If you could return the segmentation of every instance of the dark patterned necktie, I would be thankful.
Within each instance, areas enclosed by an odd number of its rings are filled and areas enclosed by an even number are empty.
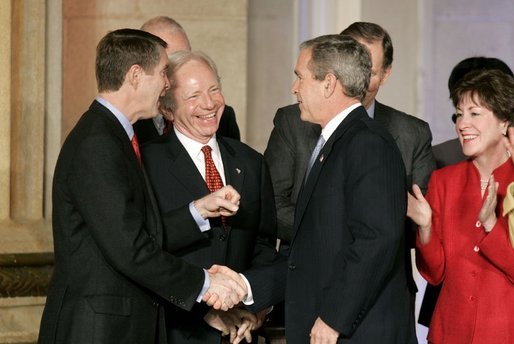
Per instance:
[[[134,134],[131,140],[132,148],[133,146],[134,151],[139,163],[140,166],[141,164],[141,155],[140,153],[138,140],[136,134]]]
[[[211,154],[212,148],[208,145],[202,147],[202,151],[204,155],[205,159],[205,177],[206,183],[208,188],[211,193],[216,191],[220,189],[224,186],[220,175],[215,165]],[[222,216],[220,217],[224,228],[226,228],[226,217]]]

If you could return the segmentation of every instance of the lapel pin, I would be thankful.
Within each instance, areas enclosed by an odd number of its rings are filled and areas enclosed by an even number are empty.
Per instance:
[[[237,175],[238,174],[242,173],[240,172],[242,171],[238,168],[236,168]]]
[[[324,158],[324,155],[322,154],[319,159],[320,162],[323,162]]]

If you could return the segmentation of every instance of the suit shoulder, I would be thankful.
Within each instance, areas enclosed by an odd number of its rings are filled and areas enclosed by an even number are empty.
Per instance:
[[[295,103],[278,109],[275,116],[275,120],[296,121],[301,121],[300,117],[300,113],[299,104]]]
[[[412,115],[408,114],[404,112],[383,104],[377,102],[377,110],[382,113],[388,116],[391,121],[398,122],[402,123],[402,125],[406,125],[414,127],[424,127],[428,128],[428,123],[425,121]]]
[[[434,171],[433,173],[438,177],[442,178],[446,178],[449,180],[456,180],[457,176],[458,176],[464,173],[469,168],[469,164],[472,163],[468,160],[464,160],[441,168]]]
[[[237,154],[237,155],[246,156],[250,159],[257,159],[259,160],[263,158],[263,155],[251,147],[244,143],[229,137],[223,137],[217,139],[219,144],[223,145],[229,150],[231,150]]]
[[[235,117],[235,110],[230,106],[225,104],[225,107],[223,112],[223,116],[227,116],[233,118],[231,117]]]
[[[448,187],[453,188],[457,183],[461,183],[465,181],[467,177],[466,176],[469,172],[470,164],[472,164],[471,160],[465,160],[457,163],[440,168],[433,171],[430,178],[430,183],[432,187],[436,186],[445,188]]]
[[[164,147],[167,141],[167,135],[160,135],[153,139],[142,144],[140,144],[141,148],[141,150],[150,150],[159,149],[159,147]]]

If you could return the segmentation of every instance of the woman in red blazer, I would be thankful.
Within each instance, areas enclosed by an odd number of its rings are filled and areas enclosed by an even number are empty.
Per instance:
[[[409,196],[408,214],[418,225],[416,248],[417,267],[422,275],[429,283],[436,285],[442,282],[442,290],[435,309],[428,335],[428,341],[435,344],[474,343],[514,343],[514,251],[509,240],[507,219],[501,216],[507,185],[514,180],[514,159],[511,152],[514,142],[514,128],[507,129],[513,123],[514,109],[514,78],[499,71],[478,71],[469,73],[452,92],[451,97],[456,109],[454,120],[463,152],[469,159],[433,172],[425,200],[418,186],[413,188],[414,196]]]

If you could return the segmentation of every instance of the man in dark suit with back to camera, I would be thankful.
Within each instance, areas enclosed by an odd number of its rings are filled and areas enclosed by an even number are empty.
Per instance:
[[[55,253],[55,265],[42,318],[38,344],[64,343],[83,344],[96,343],[166,343],[163,304],[170,303],[187,312],[203,299],[216,301],[215,308],[228,309],[241,301],[247,292],[241,277],[233,271],[228,275],[210,272],[176,257],[163,249],[173,250],[182,245],[163,235],[161,219],[151,189],[145,180],[145,171],[140,159],[138,142],[132,126],[137,120],[154,116],[158,111],[158,99],[170,85],[166,73],[168,61],[165,51],[166,43],[157,37],[141,30],[121,29],[107,33],[97,46],[96,67],[98,95],[70,133],[63,145],[56,165],[53,183],[53,229]],[[197,213],[214,212],[230,216],[236,213],[239,194],[228,186],[217,192],[197,200],[191,206]],[[182,228],[197,227],[190,207],[186,207],[161,215],[167,228]]]
[[[167,44],[166,53],[169,55],[174,52],[179,51],[191,51],[191,46],[188,38],[182,26],[172,18],[164,16],[160,16],[149,19],[142,25],[141,30],[149,32],[163,39]],[[158,137],[169,130],[172,125],[172,118],[165,118],[163,114],[159,114],[151,119],[143,120],[139,121],[134,125],[134,129],[139,139],[140,145]],[[218,136],[225,136],[240,140],[240,132],[236,120],[234,109],[226,104],[222,115],[217,133]]]
[[[389,34],[377,24],[365,22],[355,22],[340,33],[352,37],[369,49],[372,61],[372,71],[369,88],[362,102],[369,115],[381,124],[391,133],[397,144],[403,159],[410,188],[413,182],[419,185],[425,190],[431,173],[436,166],[431,151],[431,144],[432,136],[428,124],[419,119],[380,103],[375,99],[380,88],[386,81],[392,72],[393,52],[393,46]],[[278,109],[274,119],[274,128],[270,136],[264,156],[269,167],[274,187],[277,208],[278,230],[278,235],[283,243],[287,244],[291,241],[294,209],[310,155],[315,145],[321,130],[319,125],[302,121],[298,104],[294,104]]]
[[[286,323],[286,338],[289,343],[379,343],[393,344],[402,343],[416,343],[414,320],[410,315],[410,293],[407,286],[405,263],[405,230],[406,194],[405,171],[401,156],[394,140],[384,127],[369,117],[361,102],[365,97],[372,71],[370,58],[366,48],[347,35],[327,35],[302,43],[295,70],[296,78],[292,90],[298,100],[302,120],[321,125],[321,133],[311,157],[297,201],[288,266],[285,307]]]
[[[158,139],[148,143],[142,149],[143,159],[161,211],[165,213],[182,207],[195,199],[207,195],[215,189],[215,185],[231,185],[241,196],[237,214],[229,218],[209,217],[204,226],[187,240],[181,240],[185,247],[173,253],[196,266],[207,268],[214,264],[223,264],[236,271],[244,273],[253,302],[247,309],[263,316],[270,305],[283,300],[285,280],[284,270],[268,268],[279,261],[275,248],[276,240],[276,220],[271,181],[262,155],[239,141],[216,135],[224,104],[219,77],[214,62],[205,54],[198,52],[181,51],[170,55],[169,75],[171,86],[165,97],[161,99],[161,106],[170,110],[174,119],[174,128]],[[222,333],[211,328],[213,318],[226,316],[228,314],[212,310],[208,311],[200,305],[188,313],[177,307],[171,306],[166,309],[168,336],[169,343],[220,343]],[[183,237],[183,229],[176,227],[166,231],[166,236]],[[233,309],[229,313],[242,312],[247,315],[243,310]]]

